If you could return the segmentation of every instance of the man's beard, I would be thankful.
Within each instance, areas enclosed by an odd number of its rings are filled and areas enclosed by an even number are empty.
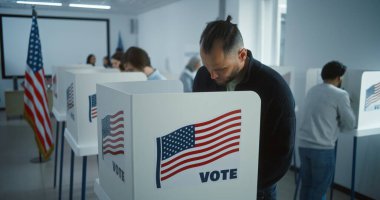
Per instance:
[[[221,86],[225,86],[236,78],[238,77],[239,73],[239,72],[240,71],[236,70],[232,72],[230,76],[225,80],[227,81],[219,82],[216,80],[215,81],[217,85]]]

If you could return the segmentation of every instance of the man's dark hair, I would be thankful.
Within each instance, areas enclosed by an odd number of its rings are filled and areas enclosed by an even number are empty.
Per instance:
[[[141,70],[146,66],[150,67],[151,66],[150,59],[146,51],[138,47],[130,47],[124,54],[122,60],[123,65],[129,62],[132,65],[137,68]]]
[[[337,61],[331,61],[324,65],[324,66],[321,73],[321,76],[323,80],[328,80],[335,79],[335,78],[343,76],[346,70],[346,66],[341,63]]]
[[[228,53],[239,44],[243,45],[243,39],[241,34],[236,24],[231,23],[232,18],[229,14],[227,18],[224,22],[224,20],[216,20],[218,21],[209,22],[203,32],[200,39],[200,44],[205,53],[210,53],[215,41],[219,40],[223,42],[223,49],[224,53]]]

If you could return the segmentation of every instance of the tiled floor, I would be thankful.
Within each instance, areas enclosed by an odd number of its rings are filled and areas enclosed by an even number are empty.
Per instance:
[[[54,169],[54,156],[47,162],[41,164],[29,162],[32,159],[38,157],[38,153],[32,130],[24,120],[5,120],[5,116],[4,111],[0,111],[0,199],[9,200],[33,199],[43,200],[58,199],[58,180],[56,188],[53,187]],[[283,179],[278,183],[278,200],[292,200],[295,188],[294,179],[294,173],[289,171]],[[97,161],[95,156],[88,157],[88,163],[86,195],[86,199],[97,199],[93,189],[95,177],[97,179]],[[69,177],[70,149],[69,145],[65,143],[62,192],[62,199],[69,199]],[[77,156],[75,160],[74,181],[74,192],[73,199],[80,199],[81,191],[82,159]],[[334,191],[334,200],[345,200],[350,197],[338,191]],[[55,130],[55,125],[52,129]]]

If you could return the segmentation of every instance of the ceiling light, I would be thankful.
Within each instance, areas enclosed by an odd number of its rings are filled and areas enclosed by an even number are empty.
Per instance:
[[[25,4],[38,5],[53,6],[62,6],[62,3],[45,2],[40,2],[28,1],[16,1],[16,3],[21,4]]]
[[[112,6],[104,5],[96,5],[84,4],[80,4],[70,3],[69,6],[72,7],[87,8],[102,9],[110,9],[111,7]]]

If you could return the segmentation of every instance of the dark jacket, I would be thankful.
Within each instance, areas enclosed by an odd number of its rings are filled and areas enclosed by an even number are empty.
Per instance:
[[[296,121],[294,108],[295,106],[293,96],[285,80],[274,70],[254,59],[250,51],[248,51],[249,62],[247,66],[247,70],[241,82],[236,86],[235,91],[254,91],[261,97],[261,118],[259,156],[258,179],[258,188],[263,189],[272,185],[282,178],[289,168],[294,148],[294,141]],[[204,66],[198,70],[192,90],[196,92],[221,91],[226,91],[226,87],[217,85],[210,77],[210,74]]]

